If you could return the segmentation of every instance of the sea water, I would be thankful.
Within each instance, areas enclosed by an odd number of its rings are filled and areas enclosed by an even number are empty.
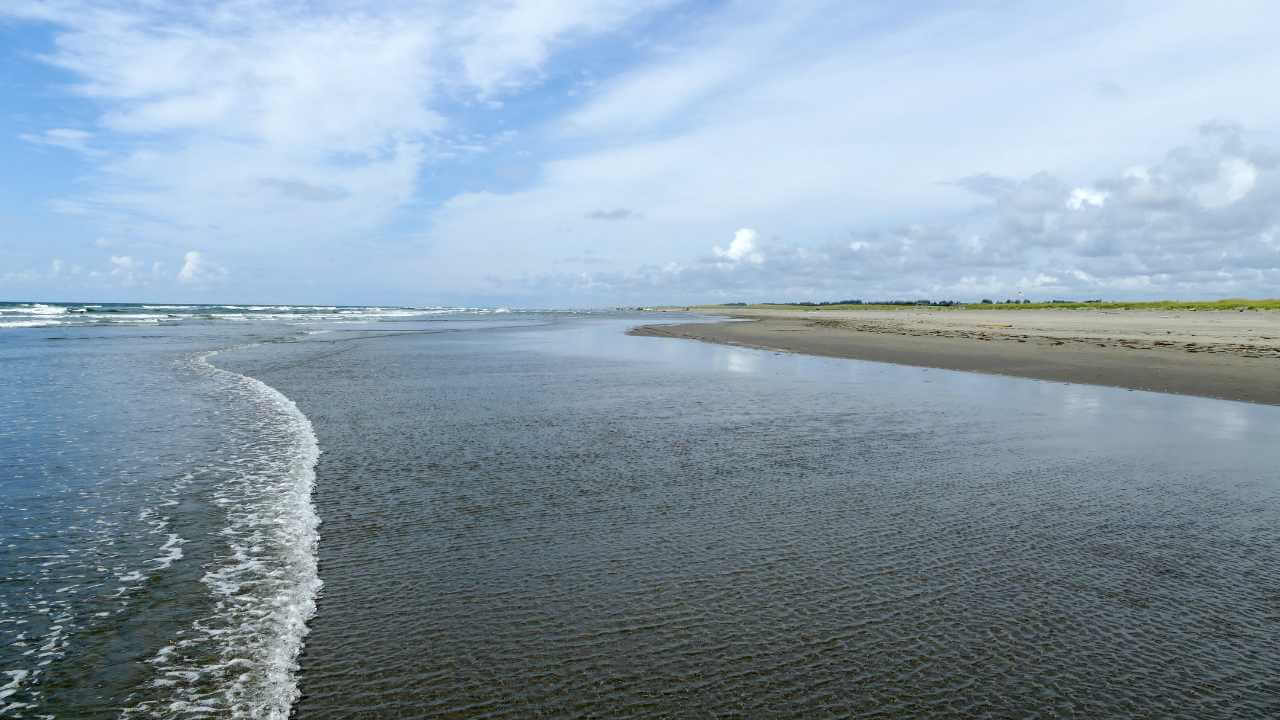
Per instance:
[[[220,310],[246,320],[165,307],[136,325],[63,321],[0,333],[3,493],[0,503],[0,714],[31,717],[673,717],[1266,717],[1279,712],[1280,413],[1275,407],[777,353],[623,334],[652,316],[317,309]]]
[[[321,448],[314,502],[324,523],[318,557],[324,585],[300,664],[298,714],[302,718],[393,717],[1263,717],[1276,714],[1279,674],[1280,408],[780,353],[623,334],[653,317],[574,318],[530,327],[353,340],[340,352],[304,344],[250,349],[227,362],[289,394],[314,421]]]
[[[217,354],[262,344],[298,342],[312,336],[371,328],[419,329],[502,321],[505,314],[476,309],[0,303],[0,581],[0,717],[286,717],[295,698],[297,660],[322,582],[315,570],[319,520],[310,501],[318,449],[311,423],[292,401],[261,381],[217,367]]]

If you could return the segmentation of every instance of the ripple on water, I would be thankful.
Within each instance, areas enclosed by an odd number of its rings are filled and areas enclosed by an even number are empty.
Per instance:
[[[921,716],[1259,717],[1275,710],[1280,633],[1276,633],[1280,512],[1274,476],[1277,446],[1241,440],[1231,457],[1214,457],[1172,417],[1149,435],[1120,426],[1074,423],[1032,407],[997,413],[971,395],[926,397],[892,379],[847,384],[769,376],[727,380],[720,375],[512,352],[498,343],[401,340],[291,367],[270,377],[314,417],[326,452],[318,466],[317,504],[326,524],[321,558],[326,587],[303,657],[298,717],[903,717]]]

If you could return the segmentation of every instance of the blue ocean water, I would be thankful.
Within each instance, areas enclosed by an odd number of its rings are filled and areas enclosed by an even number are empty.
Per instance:
[[[462,309],[7,305],[0,336],[0,713],[3,717],[919,717],[1269,717],[1280,711],[1280,444],[1278,407],[796,355],[624,334],[628,327],[673,316],[515,312]]]
[[[293,673],[320,582],[316,570],[317,519],[310,503],[312,470],[319,452],[310,423],[289,399],[255,379],[216,368],[216,353],[260,344],[287,343],[335,332],[408,331],[528,322],[513,314],[480,309],[0,303],[0,548],[0,717],[203,716],[284,717],[297,693]]]

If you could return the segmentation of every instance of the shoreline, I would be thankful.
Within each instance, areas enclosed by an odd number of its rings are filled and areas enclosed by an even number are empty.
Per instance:
[[[1182,313],[1141,311],[1011,310],[1007,311],[853,310],[820,311],[700,309],[695,311],[752,322],[701,322],[643,325],[627,331],[630,335],[687,339],[762,349],[1063,382],[1080,383],[1280,406],[1280,314],[1225,312]]]

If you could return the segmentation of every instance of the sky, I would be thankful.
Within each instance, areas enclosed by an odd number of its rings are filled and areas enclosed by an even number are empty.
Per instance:
[[[848,299],[1136,299],[1280,296],[1280,45],[1280,4],[1273,2],[797,2],[637,0],[301,1],[7,0],[0,4],[0,300],[221,302],[559,307]]]

